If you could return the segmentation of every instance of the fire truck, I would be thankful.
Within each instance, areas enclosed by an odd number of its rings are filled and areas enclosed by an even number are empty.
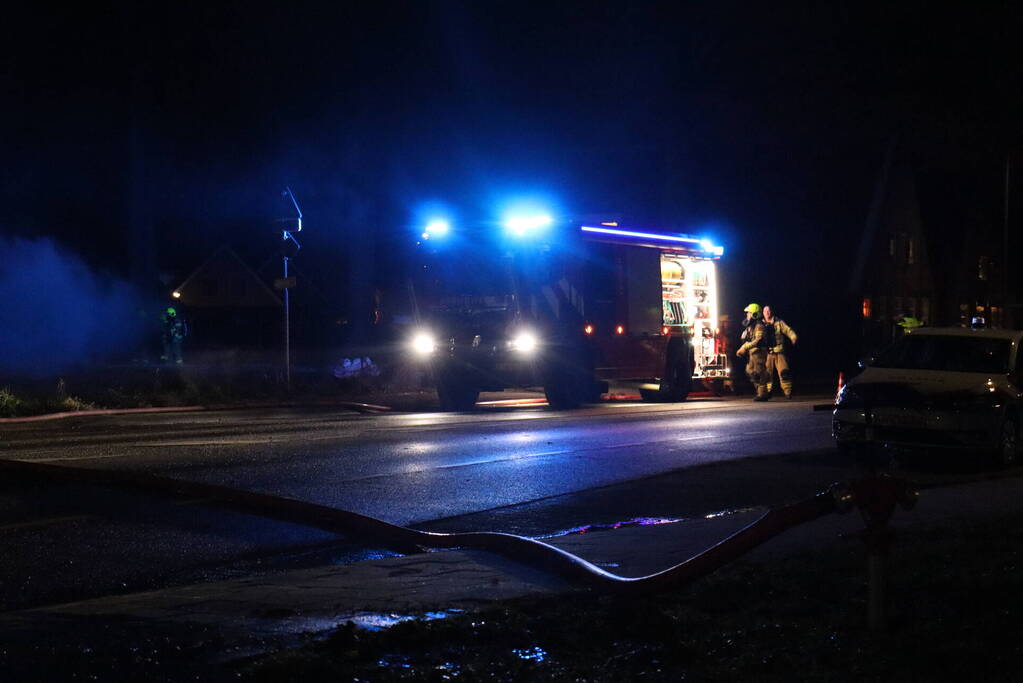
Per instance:
[[[613,221],[558,223],[546,216],[522,217],[457,235],[446,223],[435,222],[420,236],[421,258],[409,283],[415,310],[414,329],[409,332],[412,355],[428,369],[434,381],[443,411],[471,410],[481,391],[500,391],[517,387],[542,387],[551,408],[572,409],[597,400],[613,385],[636,386],[645,400],[684,401],[699,381],[718,391],[730,380],[730,368],[719,327],[718,263],[725,249],[704,238],[664,231],[628,227]]]

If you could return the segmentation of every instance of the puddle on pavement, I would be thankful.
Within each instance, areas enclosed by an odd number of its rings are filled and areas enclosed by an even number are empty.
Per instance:
[[[543,662],[548,655],[546,651],[539,647],[531,647],[533,648],[521,649],[513,649],[512,653],[522,660],[537,662]]]
[[[335,627],[350,622],[356,627],[364,630],[379,631],[392,627],[400,623],[410,621],[432,621],[446,618],[453,615],[463,613],[462,609],[448,609],[450,610],[432,611],[412,615],[392,613],[360,613],[345,620],[340,624],[334,623]]]

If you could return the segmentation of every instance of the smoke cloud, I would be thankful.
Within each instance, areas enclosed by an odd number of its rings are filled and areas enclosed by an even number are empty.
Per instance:
[[[103,360],[138,347],[143,337],[142,299],[127,282],[93,272],[79,257],[62,250],[50,239],[0,239],[0,371],[7,375],[44,377],[77,365]]]

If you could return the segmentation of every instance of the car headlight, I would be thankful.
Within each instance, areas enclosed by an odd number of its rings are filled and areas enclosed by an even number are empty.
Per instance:
[[[413,337],[411,343],[411,348],[416,355],[423,357],[430,355],[435,351],[437,346],[435,338],[429,332],[418,332]]]
[[[522,331],[513,337],[509,344],[512,349],[523,354],[529,354],[534,352],[538,345],[537,337],[531,331]]]

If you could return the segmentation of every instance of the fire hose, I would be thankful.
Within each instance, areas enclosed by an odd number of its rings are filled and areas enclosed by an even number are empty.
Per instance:
[[[542,541],[506,533],[490,532],[440,533],[415,530],[350,511],[298,500],[217,485],[122,471],[70,467],[13,460],[0,460],[0,472],[70,483],[157,494],[176,500],[201,500],[203,504],[337,533],[361,544],[408,554],[430,549],[473,549],[486,551],[547,571],[602,593],[624,595],[652,594],[673,589],[709,574],[792,527],[835,512],[845,512],[857,505],[875,527],[886,510],[889,516],[897,500],[908,505],[917,495],[902,482],[885,477],[878,486],[860,482],[848,487],[837,484],[805,500],[770,509],[756,521],[687,560],[665,570],[642,577],[624,577],[607,571],[588,561]]]

